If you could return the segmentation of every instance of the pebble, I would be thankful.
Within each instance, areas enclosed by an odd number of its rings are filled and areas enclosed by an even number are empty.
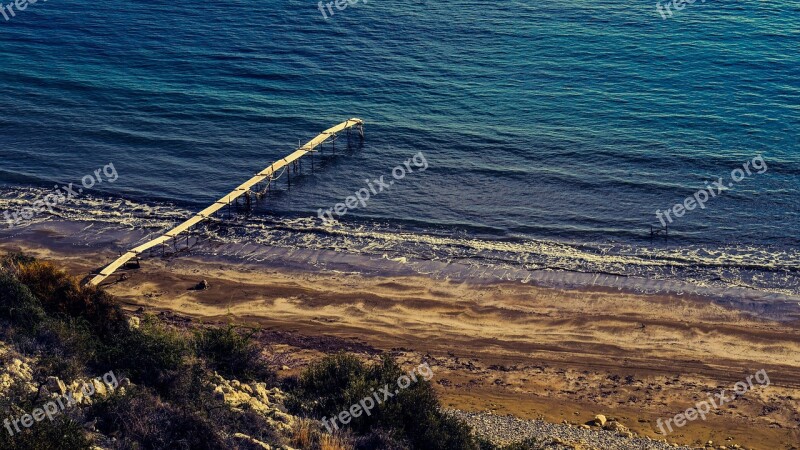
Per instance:
[[[549,450],[559,450],[574,449],[575,447],[569,444],[581,444],[586,448],[608,450],[691,450],[691,447],[679,446],[664,442],[652,440],[646,437],[623,437],[614,432],[592,427],[586,428],[564,424],[556,424],[538,420],[525,420],[510,416],[503,416],[486,413],[476,413],[457,410],[448,410],[444,412],[460,419],[472,427],[476,434],[485,438],[498,445],[506,445],[524,440],[531,437],[548,440],[552,443],[545,447]]]

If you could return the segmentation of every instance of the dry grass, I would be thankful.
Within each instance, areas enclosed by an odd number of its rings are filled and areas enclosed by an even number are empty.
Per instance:
[[[327,434],[323,434],[320,439],[320,450],[351,450],[354,448],[343,438],[338,436]]]
[[[293,446],[305,449],[313,448],[315,430],[311,421],[306,419],[303,419],[296,423],[292,431],[291,439]]]
[[[292,431],[291,440],[292,445],[298,448],[304,449],[325,450],[352,450],[353,446],[349,442],[347,438],[343,436],[327,434],[321,431],[318,424],[314,421],[307,419],[301,419],[294,427]]]

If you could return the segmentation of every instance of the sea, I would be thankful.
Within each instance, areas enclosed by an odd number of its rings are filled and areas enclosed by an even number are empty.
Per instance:
[[[182,245],[195,255],[369,274],[419,274],[446,279],[480,281],[498,280],[570,287],[592,286],[648,292],[690,293],[749,301],[799,301],[800,290],[800,0],[748,2],[712,0],[671,7],[663,17],[655,2],[592,0],[478,2],[469,0],[366,0],[324,3],[308,0],[199,2],[38,0],[0,22],[0,242],[31,238],[35,233],[92,250],[124,251],[180,223],[325,129],[352,117],[364,120],[364,141],[355,132],[323,147],[291,179],[281,178],[250,209],[226,208]],[[381,178],[390,185],[329,222],[320,216]],[[63,202],[18,222],[12,217],[57,190]]]

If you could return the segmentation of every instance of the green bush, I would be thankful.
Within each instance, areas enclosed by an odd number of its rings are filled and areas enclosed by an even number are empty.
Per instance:
[[[145,449],[184,449],[211,450],[228,448],[224,438],[215,430],[215,426],[207,419],[198,414],[186,409],[177,407],[165,402],[145,388],[133,387],[123,396],[114,396],[94,406],[93,413],[100,418],[97,424],[98,430],[104,434],[122,436],[116,448]]]
[[[92,334],[91,327],[85,320],[67,317],[62,320],[49,319],[43,322],[29,343],[35,350],[25,352],[38,354],[39,358],[35,378],[44,379],[51,375],[67,380],[71,380],[86,375],[86,365],[95,361],[99,339]],[[25,345],[20,345],[20,349],[25,349]]]
[[[76,279],[52,264],[19,257],[14,258],[5,258],[3,263],[6,273],[10,272],[18,280],[27,287],[47,314],[53,317],[62,315],[85,319],[100,337],[104,339],[123,331],[127,328],[127,322],[123,311],[113,299],[111,295],[95,287],[89,286],[81,286]]]
[[[188,367],[187,360],[192,355],[189,342],[185,335],[165,325],[153,316],[146,316],[141,320],[139,328],[125,331],[113,336],[109,341],[104,344],[99,360],[101,364],[127,374],[135,383],[153,387],[162,393],[168,393],[168,387],[172,378],[179,375],[180,371]]]
[[[0,318],[6,319],[12,322],[14,325],[23,329],[32,329],[42,322],[46,316],[41,304],[28,287],[15,278],[13,275],[7,272],[0,272]]]
[[[204,329],[196,332],[194,341],[197,355],[209,361],[209,366],[227,378],[234,378],[243,381],[257,381],[270,382],[275,380],[275,373],[269,369],[261,355],[261,349],[253,340],[254,330],[248,333],[240,331],[232,326],[221,328],[217,327]]]
[[[92,442],[85,437],[82,427],[77,423],[65,416],[60,416],[51,421],[44,421],[34,424],[31,428],[22,429],[22,432],[11,436],[4,429],[0,436],[0,447],[4,450],[89,450],[93,448]]]
[[[371,447],[370,441],[392,442],[392,446],[401,446],[405,441],[411,449],[441,450],[448,449],[478,450],[478,444],[471,435],[468,427],[456,419],[445,415],[440,412],[438,399],[430,383],[418,376],[418,380],[382,403],[377,403],[370,415],[363,414],[353,419],[346,427],[358,436],[371,438],[360,440],[366,449]],[[299,378],[288,406],[296,413],[309,415],[318,419],[333,417],[363,399],[374,395],[375,391],[387,385],[392,392],[397,388],[397,378],[405,374],[391,358],[385,356],[379,364],[366,366],[354,356],[342,354],[327,357],[309,367]]]
[[[111,296],[98,289],[81,287],[74,278],[50,264],[17,255],[0,259],[0,331],[4,340],[14,343],[20,353],[34,357],[33,374],[35,382],[42,382],[51,375],[70,380],[113,368],[116,374],[130,377],[134,384],[125,395],[115,395],[96,402],[87,417],[97,417],[100,430],[119,439],[113,448],[136,449],[212,449],[237,447],[230,436],[240,431],[262,441],[275,442],[280,439],[265,418],[252,411],[233,410],[215,397],[208,384],[212,368],[227,376],[244,380],[273,381],[275,375],[264,363],[260,351],[251,334],[242,333],[231,327],[205,330],[194,334],[171,327],[152,316],[145,316],[137,329],[130,329],[122,311]],[[89,449],[89,443],[81,427],[64,418],[52,423],[45,421],[13,438],[0,432],[0,449]],[[9,392],[0,399],[0,412],[31,410],[42,400],[27,391]]]

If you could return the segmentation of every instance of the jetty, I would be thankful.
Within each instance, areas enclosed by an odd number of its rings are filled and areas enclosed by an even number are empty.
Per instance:
[[[353,118],[327,129],[287,156],[277,161],[237,187],[232,191],[179,225],[166,232],[161,236],[131,249],[106,266],[95,276],[88,280],[87,284],[97,286],[121,267],[134,258],[138,259],[141,254],[159,245],[164,245],[204,221],[208,220],[218,211],[224,207],[229,206],[244,194],[248,206],[250,203],[251,189],[261,183],[266,182],[268,191],[274,180],[280,177],[279,171],[283,170],[287,176],[287,183],[290,184],[289,169],[294,166],[296,172],[301,158],[316,151],[315,149],[330,140],[335,148],[335,141],[339,133],[346,132],[349,139],[351,129],[356,128],[359,133],[360,139],[364,139],[363,120],[357,118]]]

